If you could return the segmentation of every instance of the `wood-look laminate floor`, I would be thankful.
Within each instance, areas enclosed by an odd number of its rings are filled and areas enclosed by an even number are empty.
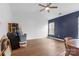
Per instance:
[[[64,50],[65,52],[64,43],[63,42],[51,39],[45,38],[41,39],[39,39],[29,40],[27,42],[27,47],[21,48],[13,51],[12,55],[15,56],[64,56]]]

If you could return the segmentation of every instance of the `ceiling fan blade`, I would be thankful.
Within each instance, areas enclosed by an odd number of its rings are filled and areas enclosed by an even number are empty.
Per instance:
[[[38,6],[47,7],[41,4],[39,4],[40,5]]]
[[[56,6],[51,6],[53,7],[48,7],[51,8],[59,8]]]
[[[44,8],[39,11],[41,12],[46,9]]]
[[[47,7],[51,5],[51,3],[47,3]]]

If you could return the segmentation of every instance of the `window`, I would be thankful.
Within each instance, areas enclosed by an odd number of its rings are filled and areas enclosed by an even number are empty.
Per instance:
[[[49,23],[49,35],[54,35],[54,22],[50,22],[52,23]]]

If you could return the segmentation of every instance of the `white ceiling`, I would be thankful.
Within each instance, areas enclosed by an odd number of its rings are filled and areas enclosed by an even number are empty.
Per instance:
[[[50,13],[46,12],[47,11],[40,12],[41,7],[37,5],[39,4],[36,3],[11,3],[13,4],[9,4],[12,12],[13,16],[16,16],[17,13],[17,16],[19,12],[19,14],[24,13],[25,14],[26,13],[30,13],[28,12],[33,13],[35,12],[36,14],[36,12],[42,15],[48,19],[48,20],[54,18],[67,14],[74,12],[79,10],[79,3],[52,3],[52,5],[57,6],[59,7],[56,9],[51,9]],[[61,15],[58,14],[61,13]]]

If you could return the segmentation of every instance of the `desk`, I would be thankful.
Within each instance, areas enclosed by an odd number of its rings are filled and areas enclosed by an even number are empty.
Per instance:
[[[70,54],[75,56],[79,56],[79,39],[73,39],[68,41],[68,46],[70,49]]]
[[[76,48],[79,48],[79,39],[71,39],[73,40],[69,40],[68,45]]]

